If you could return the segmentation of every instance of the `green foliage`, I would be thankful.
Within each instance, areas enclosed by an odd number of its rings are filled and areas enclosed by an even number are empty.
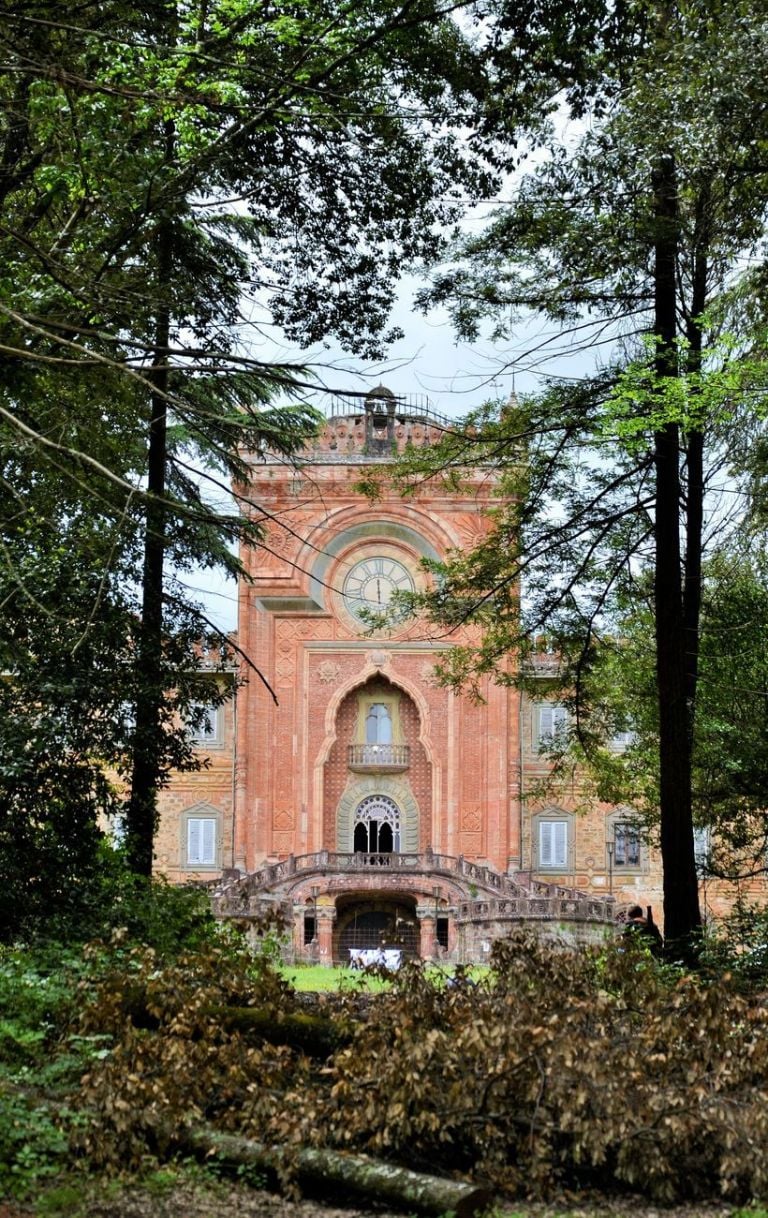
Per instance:
[[[69,1141],[64,1126],[70,1113],[59,1108],[55,1112],[6,1090],[0,1086],[0,1197],[26,1198],[35,1193],[59,1172],[69,1156]]]
[[[2,1060],[17,1064],[21,1062],[42,1062],[54,1039],[58,1036],[69,1017],[74,989],[84,969],[82,954],[57,944],[32,950],[16,948],[0,948],[0,1025],[4,1030],[0,1055]]]
[[[214,930],[200,910],[201,893],[180,893],[159,885],[141,892],[135,877],[126,877],[123,889],[109,894],[115,905],[103,923],[123,924],[123,929],[80,950],[53,941],[27,949],[0,949],[0,1195],[25,1199],[73,1168],[72,1140],[81,1144],[88,1120],[72,1107],[84,1074],[112,1057],[116,1031],[114,1017],[93,1028],[82,1015],[107,990],[118,1009],[127,1009],[140,992],[153,999],[152,981],[164,960],[178,960],[192,944],[205,951],[202,965],[185,958],[175,974],[173,964],[166,964],[168,973],[185,980],[176,997],[184,1004],[196,986],[216,972],[233,979],[225,991],[245,1004],[250,993],[282,996],[288,989],[263,961],[254,963],[239,947]],[[130,934],[157,943],[157,951],[147,947],[137,948],[125,927],[130,925]],[[53,1191],[50,1203],[55,1210],[58,1190]],[[151,980],[148,992],[142,989],[146,975]]]
[[[135,869],[150,873],[157,790],[174,766],[193,762],[173,715],[195,702],[186,677],[195,668],[193,639],[206,635],[208,623],[176,574],[199,565],[241,571],[234,541],[262,542],[266,517],[247,497],[248,455],[268,449],[289,458],[317,427],[318,415],[304,401],[312,376],[303,367],[261,359],[262,326],[282,326],[290,338],[306,346],[334,336],[351,352],[378,355],[388,338],[387,321],[402,263],[433,256],[466,191],[488,193],[493,180],[478,162],[479,132],[471,149],[462,134],[482,87],[473,39],[429,0],[351,5],[322,0],[265,7],[218,0],[197,7],[154,2],[136,9],[115,0],[79,5],[76,21],[58,20],[44,0],[31,0],[9,12],[1,34],[5,67],[0,76],[0,349],[0,514],[4,527],[17,531],[32,506],[39,530],[22,564],[14,547],[0,549],[1,599],[22,614],[33,605],[39,654],[49,639],[63,675],[42,701],[50,725],[63,706],[69,729],[84,690],[79,734],[70,731],[62,754],[31,733],[27,773],[8,816],[10,841],[0,844],[10,870],[8,916],[30,904],[19,860],[29,853],[32,886],[56,888],[51,856],[61,853],[61,890],[87,870],[96,844],[96,813],[115,800],[104,773],[120,743],[103,728],[113,719],[105,692],[111,686],[136,712],[117,770],[132,771],[126,846]],[[90,662],[85,641],[98,635],[113,644],[102,672]],[[35,683],[27,666],[17,678],[20,706],[35,704]],[[72,564],[71,580],[47,578],[50,552]],[[125,593],[139,570],[142,595],[133,607]],[[8,739],[7,758],[23,757]]]
[[[510,194],[483,232],[463,236],[422,300],[449,306],[460,335],[508,338],[531,311],[557,325],[561,333],[534,346],[537,368],[546,353],[611,345],[617,363],[575,380],[553,379],[536,398],[463,428],[457,441],[423,461],[420,474],[443,474],[447,462],[499,471],[498,490],[511,497],[474,553],[452,554],[439,571],[439,586],[418,604],[427,617],[452,628],[477,622],[483,641],[470,637],[442,665],[446,681],[481,691],[484,678],[510,680],[508,657],[531,661],[526,676],[537,677],[533,640],[540,631],[563,661],[558,681],[538,684],[539,691],[563,691],[574,712],[574,730],[582,745],[589,741],[587,678],[603,636],[614,631],[614,613],[639,582],[653,593],[659,814],[667,935],[682,941],[700,925],[693,843],[691,757],[697,700],[701,564],[709,536],[733,526],[718,497],[730,445],[739,433],[758,440],[764,431],[764,248],[767,198],[762,162],[768,135],[765,84],[753,85],[746,48],[766,42],[765,8],[735,9],[725,6],[581,3],[567,40],[548,3],[514,5],[498,0],[490,73],[500,131],[519,139],[505,124],[505,96],[519,84],[521,47],[534,47],[536,67],[575,124],[523,120],[529,145]]]
[[[716,552],[703,567],[698,686],[692,736],[692,805],[696,826],[710,830],[707,857],[701,864],[704,875],[736,880],[764,874],[767,835],[768,777],[764,764],[768,726],[766,710],[768,666],[764,623],[768,620],[768,595],[763,556],[753,548],[749,555],[738,550]],[[658,826],[658,710],[655,681],[652,594],[648,583],[637,579],[630,595],[619,597],[612,622],[614,633],[597,638],[579,674],[578,708],[572,687],[564,696],[573,709],[573,727],[550,751],[553,772],[548,782],[550,789],[570,783],[577,768],[585,797],[632,808],[646,833],[654,835]],[[609,745],[619,731],[631,731],[629,742],[619,750]]]
[[[161,878],[150,881],[130,873],[121,858],[113,857],[111,870],[102,873],[94,887],[80,929],[79,938],[85,939],[100,935],[106,940],[118,933],[124,941],[141,943],[155,951],[160,959],[172,958],[180,953],[197,949],[226,939],[226,931],[212,917],[209,894],[201,888],[172,886]],[[67,926],[68,933],[76,929]]]
[[[707,928],[702,956],[702,966],[717,975],[728,972],[748,990],[763,992],[768,984],[768,910],[743,898],[737,901],[732,911],[726,916]]]

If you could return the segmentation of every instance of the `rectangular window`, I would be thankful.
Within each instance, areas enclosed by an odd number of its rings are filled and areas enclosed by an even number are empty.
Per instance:
[[[191,713],[197,716],[202,715],[196,727],[190,728],[190,740],[196,744],[204,744],[216,742],[219,737],[219,707],[208,705],[199,704],[191,708]]]
[[[697,873],[701,875],[706,873],[708,868],[711,847],[710,832],[709,827],[694,827],[693,833],[694,837],[694,854]]]
[[[568,713],[565,707],[557,705],[543,705],[538,708],[538,733],[537,738],[540,744],[550,744],[567,729]]]
[[[609,748],[618,752],[624,750],[634,743],[636,739],[636,734],[634,730],[629,729],[615,732],[609,741]]]
[[[614,833],[614,864],[618,867],[639,867],[641,862],[641,842],[639,830],[636,826],[626,823],[616,823]]]
[[[539,821],[539,868],[566,868],[568,863],[568,821]]]
[[[216,829],[217,823],[215,818],[206,818],[190,817],[187,821],[187,866],[211,866],[216,864]]]

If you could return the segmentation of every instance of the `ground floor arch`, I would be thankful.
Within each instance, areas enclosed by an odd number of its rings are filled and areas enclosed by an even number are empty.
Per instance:
[[[407,894],[348,893],[338,898],[336,905],[336,922],[333,940],[333,962],[348,964],[350,948],[369,949],[400,949],[404,959],[412,959],[418,956],[420,943],[416,899]]]

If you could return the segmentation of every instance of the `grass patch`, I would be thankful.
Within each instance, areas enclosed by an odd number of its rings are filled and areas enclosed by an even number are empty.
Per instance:
[[[279,965],[282,976],[299,992],[337,992],[357,989],[366,992],[381,992],[388,989],[391,983],[388,979],[357,969],[336,965],[332,966],[297,964],[295,965]],[[454,966],[428,966],[425,971],[439,985],[455,974]],[[480,965],[462,970],[462,975],[474,982],[480,980],[490,972],[488,966]]]
[[[299,992],[331,992],[347,991],[356,989],[365,992],[380,992],[390,987],[390,982],[385,979],[343,966],[301,965],[283,966],[279,968],[285,979]]]

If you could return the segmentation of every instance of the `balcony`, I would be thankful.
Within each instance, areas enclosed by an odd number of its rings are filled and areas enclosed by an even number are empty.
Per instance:
[[[380,744],[348,745],[348,764],[350,769],[360,773],[383,772],[391,773],[404,771],[410,767],[410,745]]]

